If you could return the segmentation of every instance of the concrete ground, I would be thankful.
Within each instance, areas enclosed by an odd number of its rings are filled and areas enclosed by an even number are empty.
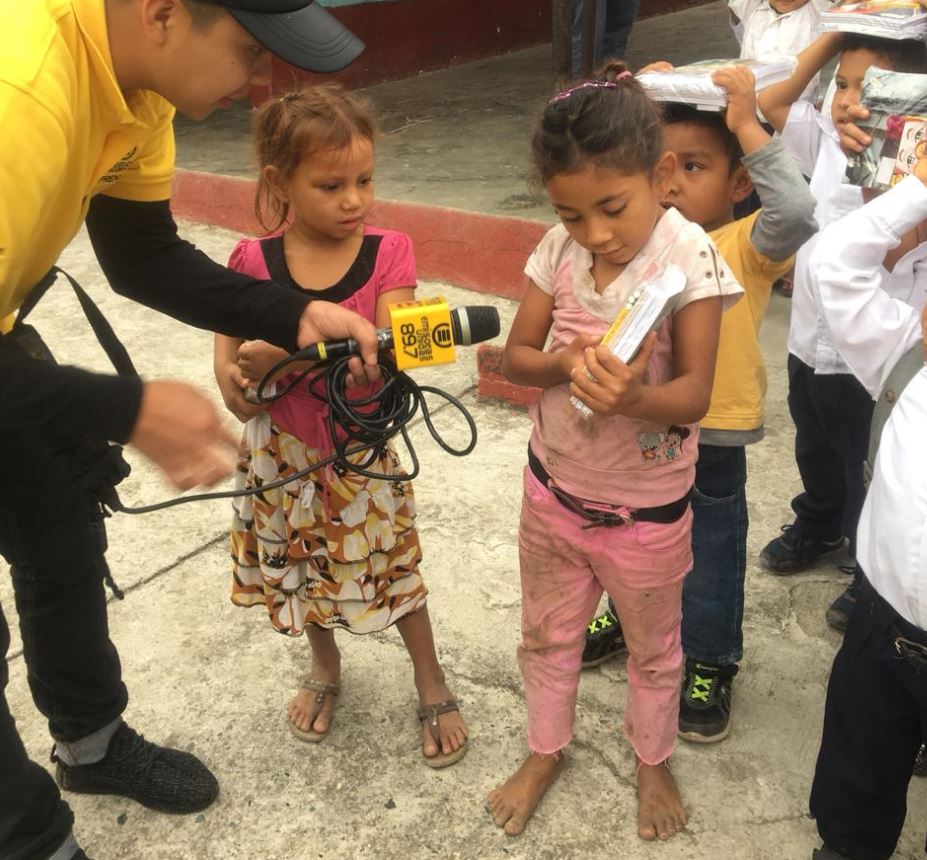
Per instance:
[[[239,610],[229,602],[228,502],[196,504],[138,517],[121,515],[110,520],[110,565],[127,598],[110,604],[111,633],[119,648],[131,697],[126,719],[152,739],[194,751],[214,770],[223,788],[217,804],[198,816],[161,816],[120,798],[70,795],[78,837],[95,860],[313,858],[570,860],[574,858],[807,860],[817,837],[806,807],[829,669],[839,638],[824,625],[823,610],[848,581],[832,563],[789,579],[771,576],[754,562],[761,547],[790,516],[788,502],[799,485],[792,457],[792,429],[785,402],[785,344],[789,302],[776,296],[762,333],[770,371],[766,440],[749,451],[750,534],[745,623],[746,655],[735,683],[733,733],[714,747],[680,744],[673,765],[692,815],[688,830],[666,845],[644,844],[636,836],[633,756],[620,730],[628,679],[620,659],[583,674],[569,764],[522,837],[511,840],[494,827],[482,806],[487,793],[516,767],[524,753],[524,707],[515,652],[520,624],[516,537],[521,471],[529,428],[527,414],[475,397],[476,356],[464,350],[457,364],[417,374],[461,398],[476,419],[481,442],[465,460],[437,449],[419,424],[413,435],[423,467],[416,488],[431,612],[439,653],[471,728],[471,748],[465,760],[447,771],[430,771],[421,761],[410,665],[395,631],[363,638],[341,635],[345,679],[332,734],[319,746],[298,743],[286,730],[285,707],[306,667],[307,644],[274,635],[261,610]],[[544,48],[371,89],[393,133],[380,147],[380,195],[506,214],[524,202],[523,216],[547,218],[546,208],[530,206],[520,174],[526,122],[549,85]],[[128,345],[142,374],[190,379],[217,397],[211,376],[211,337],[130,304],[106,289],[83,233],[64,254],[62,264],[87,287]],[[632,36],[632,65],[660,56],[681,60],[731,52],[721,3],[641,23]],[[54,343],[60,360],[103,370],[105,363],[66,284],[58,284],[33,317]],[[182,166],[240,173],[248,171],[239,114],[228,114],[202,129],[180,128],[179,149]],[[47,764],[50,743],[44,721],[31,704],[19,642],[14,640],[8,697],[32,758]],[[173,495],[149,466],[132,454],[134,473],[120,488],[126,504],[142,504]],[[914,782],[908,799],[912,813],[896,857],[921,857],[927,782]],[[422,284],[421,295],[443,293],[452,304],[495,304],[507,331],[515,303],[440,284]],[[225,260],[237,236],[209,227],[183,224],[183,231],[216,260]],[[8,576],[0,575],[0,603],[15,629],[15,614]],[[446,409],[438,416],[458,443],[462,424]]]

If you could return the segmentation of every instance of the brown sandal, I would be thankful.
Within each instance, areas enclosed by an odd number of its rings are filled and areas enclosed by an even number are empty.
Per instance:
[[[438,749],[437,753],[432,756],[423,755],[426,764],[430,767],[436,769],[449,766],[457,762],[466,754],[468,742],[465,740],[464,744],[458,749],[446,754],[441,751],[441,744],[438,720],[439,715],[455,711],[460,712],[458,700],[452,699],[440,703],[420,706],[417,710],[417,716],[420,721],[424,720]]]
[[[309,677],[305,677],[300,684],[300,690],[311,690],[316,691],[308,730],[304,730],[295,725],[288,715],[287,720],[290,731],[299,739],[306,742],[317,743],[323,740],[331,729],[331,721],[325,732],[316,732],[312,727],[320,713],[327,695],[338,696],[340,692],[340,685],[336,684],[317,681]]]

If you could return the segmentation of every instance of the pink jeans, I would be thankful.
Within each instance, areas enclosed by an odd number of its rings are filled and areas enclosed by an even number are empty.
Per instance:
[[[642,762],[658,765],[672,754],[677,730],[683,656],[680,639],[682,583],[692,564],[691,541],[691,507],[678,521],[668,524],[645,523],[583,529],[589,522],[564,508],[525,466],[523,503],[519,534],[522,599],[522,641],[518,650],[528,710],[528,744],[533,753],[552,754],[566,747],[571,739],[585,630],[605,589],[614,601],[629,650],[628,667],[629,687],[625,725],[626,735]]]

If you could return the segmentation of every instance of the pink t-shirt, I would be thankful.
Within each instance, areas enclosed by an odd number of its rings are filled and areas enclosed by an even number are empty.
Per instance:
[[[314,299],[334,302],[374,322],[378,297],[382,294],[395,289],[416,286],[416,275],[412,241],[407,234],[365,226],[362,245],[354,262],[346,274],[335,284],[323,290],[310,290]],[[327,452],[331,450],[331,439],[327,429],[328,405],[309,393],[305,384],[301,383],[285,396],[269,406],[268,411],[274,423],[282,429],[298,438],[309,447]],[[258,239],[241,239],[233,251],[228,264],[230,268],[259,279],[271,280],[294,289],[302,289],[291,276],[285,260],[282,232],[271,236]],[[352,396],[357,397],[375,389],[353,389]],[[288,381],[284,378],[276,383],[282,387]]]
[[[534,424],[530,445],[560,488],[581,498],[633,508],[660,506],[682,497],[692,487],[697,456],[698,425],[667,425],[620,416],[585,418],[570,401],[569,382],[545,389],[531,413]],[[529,259],[524,270],[533,282],[555,300],[548,351],[558,351],[582,333],[602,337],[637,284],[654,277],[670,263],[677,265],[687,276],[687,283],[672,312],[658,330],[657,342],[648,367],[647,379],[650,384],[667,383],[672,377],[672,317],[689,302],[720,295],[728,307],[743,293],[707,234],[672,208],[663,214],[648,241],[620,275],[599,294],[591,274],[592,254],[572,240],[562,224],[551,228]]]

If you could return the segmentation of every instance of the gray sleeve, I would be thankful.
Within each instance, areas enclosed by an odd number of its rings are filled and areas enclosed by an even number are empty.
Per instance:
[[[751,235],[751,241],[757,251],[775,261],[785,260],[799,249],[818,229],[814,216],[815,202],[797,164],[778,138],[774,139],[742,160],[758,193],[762,208]]]

